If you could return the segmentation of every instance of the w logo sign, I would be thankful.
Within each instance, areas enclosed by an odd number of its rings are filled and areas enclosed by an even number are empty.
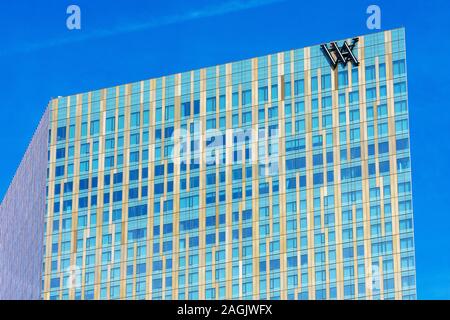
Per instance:
[[[349,46],[345,40],[341,47],[338,46],[337,42],[331,42],[330,48],[325,44],[321,45],[322,50],[329,61],[332,68],[334,70],[339,62],[343,66],[347,66],[348,61],[352,61],[352,65],[359,65],[359,61],[355,56],[352,51],[359,39],[354,37],[352,40],[352,44]]]

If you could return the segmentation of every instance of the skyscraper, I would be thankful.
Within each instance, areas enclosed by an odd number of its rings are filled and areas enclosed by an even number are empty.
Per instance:
[[[47,157],[47,194],[34,194],[35,202],[42,205],[27,207],[35,215],[36,235],[40,234],[41,217],[45,216],[41,261],[42,283],[37,295],[44,299],[416,299],[416,291],[408,116],[405,41],[404,28],[363,36],[216,66],[55,99],[50,102],[42,123],[47,130],[39,130],[47,139],[40,139],[39,157]],[[8,203],[21,200],[10,191],[0,210],[8,210]],[[7,250],[2,256],[21,255],[22,251]],[[45,166],[35,166],[42,175],[45,186]],[[10,221],[2,229],[18,222]]]

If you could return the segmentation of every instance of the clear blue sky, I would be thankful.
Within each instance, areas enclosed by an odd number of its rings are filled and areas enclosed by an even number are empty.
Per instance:
[[[446,181],[450,181],[450,109],[448,98],[450,91],[449,61],[450,51],[450,3],[446,0],[420,1],[318,1],[272,0],[254,1],[234,0],[170,1],[109,0],[33,1],[16,0],[0,2],[0,142],[2,149],[0,164],[0,200],[4,194],[48,102],[52,97],[71,94],[276,52],[372,32],[366,28],[366,9],[369,4],[378,4],[382,11],[382,30],[404,26],[406,28],[413,177],[418,295],[420,299],[450,299],[450,189]],[[71,4],[80,5],[82,12],[82,30],[70,32],[66,27],[66,7]]]

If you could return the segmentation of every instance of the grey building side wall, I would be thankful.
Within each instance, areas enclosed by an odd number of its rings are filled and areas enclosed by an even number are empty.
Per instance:
[[[16,300],[31,299],[40,299],[41,283],[44,219],[46,207],[46,190],[49,113],[47,108],[27,150],[0,206],[0,299],[12,299]]]

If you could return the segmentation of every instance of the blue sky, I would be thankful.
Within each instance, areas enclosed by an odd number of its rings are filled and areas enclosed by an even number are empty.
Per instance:
[[[3,147],[0,163],[0,198],[2,198],[23,155],[48,101],[53,97],[71,94],[276,52],[372,32],[366,28],[366,7],[371,4],[380,5],[382,13],[382,30],[404,26],[406,30],[409,89],[411,145],[413,173],[418,297],[422,299],[450,299],[450,189],[445,181],[450,181],[450,113],[447,95],[450,91],[450,75],[448,61],[450,50],[450,3],[445,0],[423,1],[312,1],[278,0],[246,1],[242,0],[162,1],[119,0],[115,1],[91,0],[26,1],[17,0],[0,2],[0,143]],[[66,7],[71,4],[80,5],[82,15],[82,30],[70,31],[66,28]]]

